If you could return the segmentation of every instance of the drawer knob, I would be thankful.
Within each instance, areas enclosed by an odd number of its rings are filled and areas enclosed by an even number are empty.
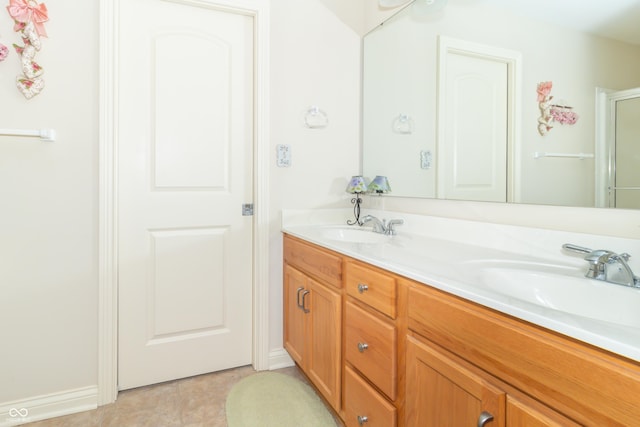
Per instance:
[[[357,418],[358,423],[361,427],[362,426],[369,421],[367,416],[362,416],[358,415]]]
[[[360,283],[359,285],[358,283],[358,292],[362,294],[363,293],[369,289],[368,285]]]
[[[360,342],[357,344],[359,352],[363,353],[369,347],[367,343],[360,343]]]
[[[494,416],[488,412],[487,411],[483,411],[480,415],[478,419],[477,426],[479,427],[483,427],[489,422],[494,420]]]

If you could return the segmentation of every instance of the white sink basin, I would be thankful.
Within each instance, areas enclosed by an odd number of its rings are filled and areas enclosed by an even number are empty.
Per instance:
[[[583,277],[584,271],[568,267],[557,267],[541,264],[535,269],[531,269],[531,264],[520,265],[507,263],[506,266],[492,266],[478,269],[475,278],[476,284],[497,293],[519,300],[567,313],[617,324],[640,328],[640,289],[633,288],[587,278]]]
[[[390,237],[379,233],[375,233],[369,228],[365,228],[345,227],[341,226],[339,227],[324,227],[321,232],[324,238],[336,241],[352,243],[378,244],[390,241]]]

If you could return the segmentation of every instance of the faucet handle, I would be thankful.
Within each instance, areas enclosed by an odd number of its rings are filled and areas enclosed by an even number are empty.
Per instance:
[[[387,226],[386,233],[389,235],[394,235],[396,234],[395,225],[400,225],[404,224],[404,220],[402,219],[392,219],[388,221]]]
[[[593,264],[597,264],[604,263],[608,262],[611,257],[616,254],[612,252],[607,250],[594,250],[585,256],[584,259],[589,262]]]
[[[587,254],[589,254],[593,252],[593,250],[588,248],[568,243],[564,244],[563,244],[562,248],[568,250],[572,252]]]

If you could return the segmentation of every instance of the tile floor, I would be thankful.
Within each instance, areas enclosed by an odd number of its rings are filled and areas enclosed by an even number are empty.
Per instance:
[[[247,366],[214,373],[124,391],[120,393],[116,402],[91,411],[30,423],[23,425],[30,427],[198,427],[226,427],[225,404],[227,395],[233,385],[241,379],[255,373],[251,366]],[[296,366],[278,370],[278,372],[294,376],[308,383],[304,376]]]

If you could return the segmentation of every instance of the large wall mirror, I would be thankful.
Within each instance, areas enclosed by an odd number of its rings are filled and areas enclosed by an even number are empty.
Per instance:
[[[363,174],[367,176],[386,175],[391,182],[392,196],[474,200],[587,207],[640,208],[640,110],[640,21],[640,4],[635,0],[614,0],[606,2],[481,0],[449,0],[444,7],[429,8],[429,4],[441,6],[443,1],[415,0],[363,38]],[[561,3],[575,4],[570,13],[557,8]],[[602,2],[605,10],[590,10]],[[552,109],[554,120],[547,120]],[[583,24],[581,18],[593,18]]]

